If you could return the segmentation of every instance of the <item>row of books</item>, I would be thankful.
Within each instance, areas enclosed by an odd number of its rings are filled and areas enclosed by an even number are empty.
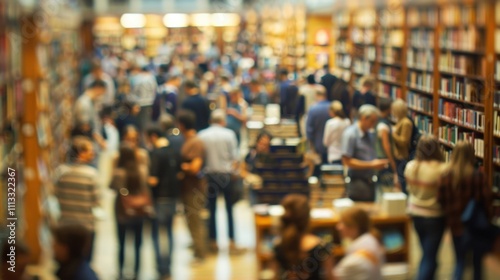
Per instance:
[[[349,26],[350,16],[348,12],[341,12],[334,16],[335,17],[334,20],[338,28],[339,27],[347,27]]]
[[[380,67],[379,72],[379,77],[384,80],[392,81],[394,82],[399,81],[401,73],[400,69],[392,67]]]
[[[500,81],[500,60],[498,60],[496,61],[495,70],[495,80]]]
[[[496,111],[494,111],[494,119],[493,134],[498,137],[500,137],[500,112]]]
[[[432,118],[413,112],[411,115],[415,123],[419,130],[422,134],[432,134],[433,132],[433,122]]]
[[[363,44],[374,44],[375,42],[375,31],[372,29],[363,29],[355,27],[354,27],[351,34],[351,38],[354,43]]]
[[[438,17],[437,9],[435,8],[420,9],[418,8],[409,8],[407,18],[409,26],[413,27],[426,26],[435,26],[437,25]]]
[[[462,126],[481,131],[484,131],[484,126],[485,122],[484,113],[479,111],[463,108],[461,104],[445,101],[443,99],[439,99],[439,116],[444,120],[456,123]]]
[[[338,40],[336,43],[335,49],[337,53],[347,53],[349,52],[347,42],[344,40]]]
[[[447,53],[442,53],[439,59],[439,70],[459,74],[467,75],[471,75],[484,76],[485,70],[485,62],[483,58],[473,57],[465,55],[460,55],[452,54],[449,52],[445,52]]]
[[[402,98],[402,92],[401,87],[396,86],[388,84],[380,84],[379,87],[379,96],[383,97],[390,98],[393,100],[400,98]]]
[[[485,34],[478,31],[477,28],[468,27],[470,28],[450,29],[445,29],[442,33],[440,37],[440,45],[442,48],[474,51],[482,48],[480,46],[484,46],[485,38]]]
[[[414,71],[410,71],[408,74],[407,80],[407,84],[411,87],[426,91],[432,93],[433,91],[433,75],[429,73],[422,73]]]
[[[372,61],[376,60],[376,48],[374,46],[370,46],[365,49],[365,56],[368,60]]]
[[[443,7],[441,15],[443,24],[447,26],[470,25],[484,25],[486,16],[485,7],[481,5],[477,7],[470,5],[448,5]]]
[[[336,57],[336,65],[343,68],[350,68],[351,64],[351,60],[352,60],[350,55],[341,54],[337,54]]]
[[[494,145],[493,148],[493,161],[498,164],[500,164],[500,146],[496,145]],[[500,187],[500,185],[496,185],[494,186]]]
[[[484,140],[477,133],[469,132],[463,132],[459,131],[458,127],[446,125],[439,127],[438,134],[439,140],[451,146],[455,146],[459,141],[466,141],[474,145],[475,151],[476,156],[483,158],[484,156]]]
[[[433,109],[433,102],[431,98],[409,91],[407,97],[407,102],[409,107],[420,111],[427,112],[431,114]]]
[[[407,52],[407,63],[408,67],[412,68],[419,68],[419,69],[432,71],[434,66],[433,67],[434,59],[434,55],[431,49],[425,50],[417,50],[409,49]]]
[[[380,22],[382,26],[395,27],[399,27],[403,26],[405,18],[405,14],[403,8],[402,10],[402,5],[392,5],[394,6],[389,9],[385,9],[381,11],[380,16]]]
[[[500,109],[500,91],[498,90],[496,90],[494,94],[494,108],[496,109]]]
[[[379,56],[381,59],[383,61],[388,63],[401,62],[401,50],[385,46],[387,47],[380,47],[379,50]]]
[[[379,45],[389,45],[393,47],[403,47],[404,41],[404,34],[403,30],[399,29],[395,29],[393,30],[385,31],[381,32],[379,40]]]
[[[469,102],[480,103],[482,104],[484,100],[483,89],[484,85],[481,83],[470,79],[466,79],[454,77],[451,78],[441,77],[440,95],[452,98]]]
[[[500,53],[500,28],[497,28],[495,31],[495,49],[496,53]]]
[[[432,49],[434,45],[434,30],[418,29],[416,30],[412,30],[410,33],[410,45],[411,47],[422,48],[427,48]]]
[[[369,61],[363,60],[354,60],[353,63],[353,72],[359,74],[369,74],[370,72],[371,65]]]

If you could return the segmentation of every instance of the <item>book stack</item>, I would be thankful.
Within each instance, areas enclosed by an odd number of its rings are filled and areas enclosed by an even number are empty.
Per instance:
[[[414,71],[410,71],[408,74],[407,85],[414,88],[425,91],[429,92],[433,92],[433,75],[429,73],[422,73]]]
[[[431,98],[420,95],[421,94],[414,93],[410,91],[409,93],[408,91],[407,99],[408,107],[412,109],[418,110],[424,112],[429,112],[430,115],[431,113],[433,109],[433,103]]]
[[[445,101],[441,98],[439,101],[439,117],[447,121],[453,122],[458,124],[462,126],[481,131],[484,131],[484,126],[485,122],[484,113],[479,111],[463,108],[461,104],[454,103]]]

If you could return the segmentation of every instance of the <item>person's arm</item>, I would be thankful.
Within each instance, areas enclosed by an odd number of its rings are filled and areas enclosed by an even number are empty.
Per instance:
[[[247,116],[246,118],[246,113],[244,112],[244,108],[242,108],[242,112],[240,114],[236,109],[230,108],[227,109],[227,114],[232,116],[242,123],[246,122]]]
[[[401,124],[401,134],[399,135],[394,131],[392,134],[395,144],[399,147],[409,147],[412,134],[413,127],[412,122],[408,120]]]
[[[389,164],[389,161],[385,159],[376,159],[371,161],[367,161],[361,160],[354,158],[354,155],[356,147],[356,139],[354,134],[350,133],[350,131],[345,131],[342,137],[342,161],[344,165],[352,169],[364,170],[373,169],[382,169]]]

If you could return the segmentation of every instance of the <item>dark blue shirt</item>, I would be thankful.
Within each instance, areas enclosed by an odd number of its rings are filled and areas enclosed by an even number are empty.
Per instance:
[[[327,121],[330,119],[329,111],[330,103],[327,99],[312,106],[308,112],[306,128],[307,139],[313,143],[316,152],[320,155],[324,154],[327,151],[323,144],[324,129]]]
[[[181,105],[183,109],[192,111],[196,117],[196,130],[199,131],[209,127],[209,121],[211,110],[210,112],[209,104],[208,100],[199,94],[196,95],[188,96]]]

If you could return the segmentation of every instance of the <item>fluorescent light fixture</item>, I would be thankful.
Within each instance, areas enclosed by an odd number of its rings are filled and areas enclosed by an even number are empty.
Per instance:
[[[191,20],[190,22],[192,26],[203,27],[211,26],[212,24],[212,18],[211,14],[207,13],[200,13],[196,14],[192,14],[191,16]]]
[[[219,27],[230,26],[238,26],[240,22],[240,17],[238,14],[232,13],[215,13],[213,14],[212,15],[212,25],[215,26]]]
[[[170,13],[172,14],[167,14],[163,17],[163,21],[164,25],[168,28],[180,28],[189,26],[189,19],[187,14],[177,13]]]
[[[121,25],[125,28],[141,28],[145,26],[146,21],[146,17],[142,14],[139,14],[127,13],[122,15],[120,21]]]

